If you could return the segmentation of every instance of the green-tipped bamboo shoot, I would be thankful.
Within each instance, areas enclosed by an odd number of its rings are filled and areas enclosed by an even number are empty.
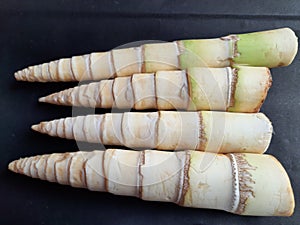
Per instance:
[[[132,112],[124,113],[111,113],[100,115],[93,115],[72,117],[45,122],[32,126],[33,129],[39,132],[58,137],[94,143],[101,143],[105,145],[119,145],[126,146],[130,148],[154,148],[162,150],[193,149],[211,152],[217,151],[221,153],[236,152],[243,152],[263,153],[267,148],[270,142],[272,134],[272,125],[266,116],[261,113],[246,114],[240,113],[210,112],[212,111],[190,112],[159,111],[161,112],[143,113]]]
[[[198,67],[189,69],[186,71],[160,71],[153,74],[135,74],[131,77],[121,77],[110,80],[104,80],[72,88],[40,98],[39,101],[60,105],[81,106],[90,107],[107,108],[118,107],[116,108],[153,109],[167,110],[172,109],[205,110],[213,110],[243,112],[258,112],[267,94],[268,90],[271,85],[271,77],[269,69],[262,67],[242,67],[231,69],[230,67],[224,68],[210,68]]]
[[[274,67],[289,65],[295,57],[298,47],[297,38],[292,30],[288,28],[284,28],[274,30],[226,36],[221,38],[197,40],[186,40],[154,44],[146,44],[139,47],[123,49],[118,49],[107,52],[99,53],[93,53],[81,56],[75,56],[71,58],[66,58],[26,68],[15,73],[15,79],[25,81],[37,81],[41,82],[54,81],[66,81],[99,80],[119,76],[128,76],[137,73],[150,73],[162,70],[184,69],[192,67],[223,67],[239,65]]]
[[[247,154],[231,154],[225,155],[192,151],[162,152],[150,150],[142,151],[134,151],[110,149],[105,151],[82,152],[53,154],[20,159],[9,163],[9,170],[36,178],[80,188],[87,188],[94,191],[108,192],[119,195],[135,196],[144,200],[172,202],[182,206],[190,207],[218,209],[242,215],[267,216],[290,216],[294,209],[294,198],[292,188],[288,177],[284,169],[276,159],[269,155]]]

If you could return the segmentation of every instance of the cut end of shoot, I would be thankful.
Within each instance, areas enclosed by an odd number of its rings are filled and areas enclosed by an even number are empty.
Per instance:
[[[259,66],[263,66],[271,68],[276,67],[287,66],[292,63],[295,57],[298,50],[298,39],[293,30],[289,28],[282,28],[273,30],[258,32],[242,34],[237,35],[238,39],[236,43],[235,49],[237,53],[233,60],[235,64],[242,65]]]

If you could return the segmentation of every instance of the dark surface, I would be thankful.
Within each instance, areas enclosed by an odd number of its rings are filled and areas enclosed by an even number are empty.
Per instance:
[[[11,1],[1,0],[0,5],[0,59],[1,67],[0,96],[1,133],[0,137],[1,155],[0,166],[0,224],[106,224],[257,224],[290,224],[299,224],[300,220],[299,204],[300,174],[299,128],[300,120],[298,115],[300,107],[299,88],[300,78],[299,73],[300,67],[299,54],[290,67],[272,69],[273,84],[262,110],[273,122],[275,133],[268,153],[275,155],[283,164],[291,178],[296,200],[296,207],[294,215],[288,218],[266,217],[243,217],[224,212],[213,210],[181,208],[173,204],[141,201],[135,198],[116,196],[104,193],[91,192],[32,179],[9,172],[6,167],[10,161],[25,156],[55,152],[75,151],[78,147],[75,142],[41,135],[30,130],[30,125],[41,121],[73,115],[70,107],[61,107],[38,103],[36,98],[77,84],[72,83],[64,84],[49,84],[15,82],[13,72],[26,66],[64,57],[97,51],[104,51],[132,41],[145,40],[170,40],[190,38],[202,38],[215,37],[229,34],[284,27],[292,27],[300,37],[300,2],[296,0],[292,1],[275,1],[271,0],[259,1],[165,1],[146,2],[131,1],[126,4],[120,1],[101,1],[103,2],[74,0],[64,1]]]

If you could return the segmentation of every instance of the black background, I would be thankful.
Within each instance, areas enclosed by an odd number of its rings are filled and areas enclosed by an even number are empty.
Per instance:
[[[78,84],[75,83],[33,83],[15,82],[13,72],[31,65],[49,61],[54,59],[98,51],[104,51],[132,41],[147,40],[161,40],[165,41],[181,39],[216,37],[229,34],[284,27],[291,27],[300,36],[300,2],[296,0],[292,1],[276,1],[270,0],[258,1],[173,1],[113,1],[67,0],[63,1],[3,0],[0,3],[0,115],[1,120],[0,137],[0,224],[164,224],[267,224],[299,224],[300,218],[299,206],[300,171],[299,128],[300,122],[298,114],[300,110],[299,88],[300,76],[300,66],[299,55],[290,67],[272,69],[273,84],[262,110],[272,120],[275,131],[268,153],[275,155],[282,163],[290,176],[296,199],[296,207],[294,215],[288,218],[264,217],[243,217],[216,210],[182,208],[170,203],[147,202],[134,198],[117,196],[68,187],[29,178],[9,172],[6,167],[11,160],[26,156],[56,152],[74,151],[78,149],[76,142],[41,135],[30,130],[31,125],[38,122],[72,115],[72,108],[37,103],[38,97]]]

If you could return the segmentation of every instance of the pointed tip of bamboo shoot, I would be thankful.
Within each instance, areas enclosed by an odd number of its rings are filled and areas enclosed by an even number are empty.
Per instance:
[[[34,124],[36,125],[32,125],[31,128],[33,130],[39,132],[40,130],[40,124]]]
[[[20,70],[14,73],[14,76],[17,81],[27,81],[31,82],[36,81],[34,80],[39,78],[34,78],[33,71],[32,72],[33,68],[31,67],[27,67],[29,68],[26,68],[22,70]],[[45,81],[40,81],[43,82]]]
[[[20,81],[24,80],[22,75],[24,74],[20,71],[18,71],[14,73],[14,76],[17,81]]]
[[[17,160],[13,160],[15,161],[10,162],[8,166],[8,169],[13,172],[17,173],[16,166]]]
[[[57,96],[57,93],[53,93],[55,94],[52,94],[45,96],[39,98],[38,101],[40,102],[54,104],[60,105],[64,105],[64,98],[59,98],[59,96]]]
[[[46,97],[41,97],[37,100],[40,102],[46,102]]]
[[[36,172],[34,171],[34,169],[36,170],[36,167],[32,167],[33,163],[35,163],[39,160],[40,156],[36,156],[32,157],[29,157],[21,158],[17,160],[15,160],[9,163],[8,168],[11,171],[15,173],[21,174],[35,178],[36,176]],[[35,173],[33,173],[31,172],[35,172]]]
[[[14,75],[15,79],[18,80],[19,78],[18,72],[15,72]]]
[[[55,120],[47,122],[40,122],[39,124],[35,124],[31,126],[31,129],[37,132],[50,135],[51,136],[58,136],[64,138],[65,138],[65,133],[63,129],[60,128],[64,127],[63,123],[65,120],[66,119],[61,119],[59,120]],[[73,136],[72,137],[73,139]]]

